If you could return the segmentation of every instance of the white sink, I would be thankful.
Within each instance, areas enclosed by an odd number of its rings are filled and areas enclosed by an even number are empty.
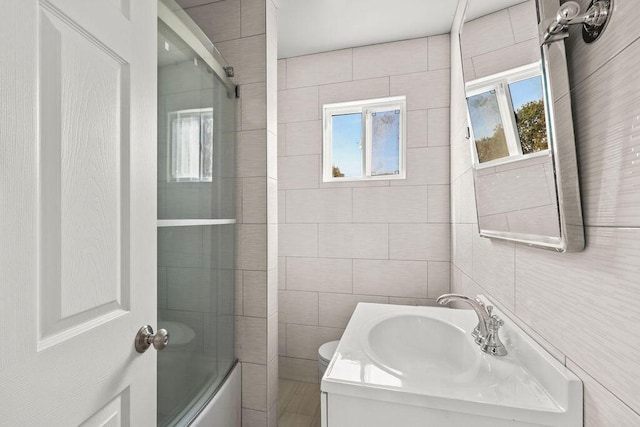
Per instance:
[[[478,357],[478,349],[470,339],[464,330],[453,324],[429,316],[414,314],[394,314],[374,321],[366,329],[367,333],[363,335],[363,348],[372,361],[389,372],[404,378],[420,378],[441,383],[464,381],[468,382],[472,372],[478,369],[479,362],[483,359]]]
[[[328,409],[328,427],[395,425],[406,427],[432,425],[441,427],[466,425],[519,426],[543,425],[569,427],[582,426],[582,385],[579,379],[556,360],[498,311],[494,310],[506,323],[499,331],[509,354],[501,357],[483,354],[470,335],[478,321],[472,310],[457,310],[440,307],[415,307],[362,303],[356,308],[320,386]]]

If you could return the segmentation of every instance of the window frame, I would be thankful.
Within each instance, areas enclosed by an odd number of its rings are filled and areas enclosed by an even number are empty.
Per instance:
[[[203,178],[203,131],[203,116],[210,114],[213,120],[213,107],[205,107],[203,108],[196,108],[172,111],[167,113],[167,176],[166,180],[170,183],[211,183],[213,180],[213,163],[212,166],[212,178]],[[178,118],[182,115],[188,115],[190,114],[198,114],[200,119],[199,140],[199,158],[198,162],[199,175],[199,179],[189,178],[178,178],[174,177],[174,166],[175,160],[173,157],[173,138],[172,127],[176,118]]]
[[[471,81],[466,84],[466,98],[467,102],[469,97],[495,90],[509,152],[509,156],[480,163],[468,106],[467,104],[467,119],[472,145],[472,157],[476,169],[481,169],[509,163],[528,158],[550,155],[550,140],[549,123],[547,110],[546,87],[541,61],[533,63]],[[548,142],[547,149],[528,154],[522,153],[522,146],[519,135],[509,86],[511,84],[537,76],[541,77],[542,84],[544,107]]]
[[[346,102],[327,104],[323,104],[323,153],[322,160],[323,182],[338,182],[406,179],[406,96],[395,96],[391,97]],[[361,143],[363,175],[356,177],[333,177],[332,117],[340,115],[362,113],[362,138]],[[372,113],[390,110],[400,110],[398,138],[398,161],[399,173],[386,175],[371,175],[372,147]]]

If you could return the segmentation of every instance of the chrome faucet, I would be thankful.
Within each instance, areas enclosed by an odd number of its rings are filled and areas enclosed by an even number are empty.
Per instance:
[[[486,353],[497,356],[503,356],[507,354],[507,350],[500,340],[498,332],[500,327],[505,323],[497,316],[492,314],[493,306],[487,306],[477,298],[473,299],[463,295],[457,294],[444,294],[437,298],[437,303],[444,305],[454,301],[462,302],[471,306],[478,317],[478,323],[472,333],[475,343],[479,345],[481,350]]]

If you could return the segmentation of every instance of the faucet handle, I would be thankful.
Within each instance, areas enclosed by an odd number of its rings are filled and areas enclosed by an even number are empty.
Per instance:
[[[486,305],[486,310],[490,318],[491,316],[492,318],[492,312],[494,307],[492,305],[488,305],[487,307]]]
[[[487,335],[485,339],[481,345],[481,350],[489,354],[496,356],[503,356],[507,354],[507,351],[504,345],[501,341],[499,335],[499,328],[504,325],[504,321],[496,315],[492,315],[489,320],[487,326]]]

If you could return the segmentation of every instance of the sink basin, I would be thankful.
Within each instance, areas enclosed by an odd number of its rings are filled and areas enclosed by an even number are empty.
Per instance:
[[[571,427],[582,426],[582,384],[578,378],[550,355],[498,310],[493,310],[506,322],[499,332],[508,351],[506,356],[498,357],[482,353],[470,335],[478,321],[472,310],[458,310],[441,307],[415,307],[381,304],[359,303],[345,331],[334,356],[321,383],[324,404],[328,407],[328,427],[363,425],[374,426],[401,425],[405,427],[435,425],[440,427],[465,425],[488,426],[525,426],[540,425]]]
[[[364,334],[363,348],[372,361],[389,372],[405,378],[411,377],[427,379],[431,381],[446,382],[469,382],[480,368],[482,358],[478,358],[478,349],[465,331],[459,327],[447,322],[423,315],[394,315],[375,321],[368,326],[368,333]]]

